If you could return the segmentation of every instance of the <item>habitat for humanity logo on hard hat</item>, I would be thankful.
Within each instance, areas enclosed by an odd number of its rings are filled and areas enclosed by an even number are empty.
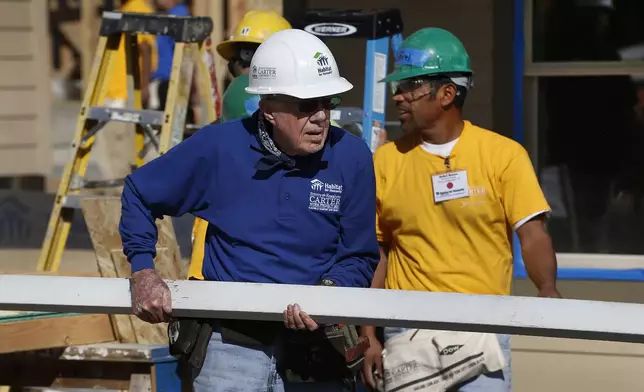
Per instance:
[[[316,52],[314,56],[313,56],[317,63],[318,67],[318,72],[319,76],[321,76],[328,75],[333,73],[332,67],[329,64],[329,57],[324,54],[320,52]]]

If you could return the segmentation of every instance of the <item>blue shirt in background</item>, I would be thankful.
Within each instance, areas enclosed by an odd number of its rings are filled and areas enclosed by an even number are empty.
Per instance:
[[[156,71],[152,74],[152,80],[157,79],[163,81],[169,81],[171,72],[175,41],[168,36],[162,35],[158,35],[156,38],[158,57],[158,63]],[[184,4],[179,4],[168,10],[168,15],[186,16],[190,16],[189,8]]]
[[[131,264],[132,272],[153,267],[157,237],[156,219],[164,215],[177,216],[190,213],[209,222],[202,269],[205,280],[313,285],[323,278],[331,279],[341,287],[369,287],[379,258],[379,251],[375,229],[376,206],[374,165],[371,152],[362,139],[336,127],[330,127],[327,143],[321,151],[313,155],[297,158],[295,168],[277,167],[267,171],[254,168],[259,160],[267,154],[255,137],[259,110],[252,117],[205,127],[158,158],[147,163],[126,177],[122,198],[122,213],[120,228],[124,252]]]

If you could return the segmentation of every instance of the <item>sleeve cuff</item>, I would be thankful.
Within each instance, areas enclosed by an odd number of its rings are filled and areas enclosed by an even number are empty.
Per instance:
[[[153,255],[148,253],[139,253],[141,254],[136,254],[132,256],[130,260],[131,268],[131,273],[133,273],[145,269],[154,269],[154,264]]]
[[[533,218],[540,215],[545,214],[546,214],[547,217],[550,213],[550,210],[546,209],[547,210],[542,210],[531,214],[518,221],[513,227],[514,231],[518,230],[521,226]]]

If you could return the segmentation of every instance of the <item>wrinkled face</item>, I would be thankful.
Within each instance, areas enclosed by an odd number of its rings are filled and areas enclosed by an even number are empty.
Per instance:
[[[274,127],[273,136],[275,142],[280,150],[291,156],[314,154],[323,148],[327,137],[330,124],[330,110],[339,105],[340,101],[339,97],[330,97],[302,100],[294,97],[280,95],[263,98],[260,102],[260,107],[264,113],[265,117]]]
[[[398,110],[398,114],[402,129],[404,133],[413,132],[424,129],[431,128],[440,117],[446,108],[454,101],[457,92],[455,84],[419,77],[392,82],[391,85],[394,101]]]

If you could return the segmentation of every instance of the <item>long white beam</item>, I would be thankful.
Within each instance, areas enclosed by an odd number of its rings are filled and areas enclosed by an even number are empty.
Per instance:
[[[187,281],[167,281],[172,293],[173,315],[181,317],[227,318],[278,321],[282,320],[282,313],[288,304],[297,303],[318,322],[436,329],[503,333],[526,335],[644,343],[644,305],[580,300],[496,296],[330,287],[264,284]],[[64,277],[15,275],[0,275],[0,310],[42,311],[86,313],[131,314],[129,280],[121,278]]]

